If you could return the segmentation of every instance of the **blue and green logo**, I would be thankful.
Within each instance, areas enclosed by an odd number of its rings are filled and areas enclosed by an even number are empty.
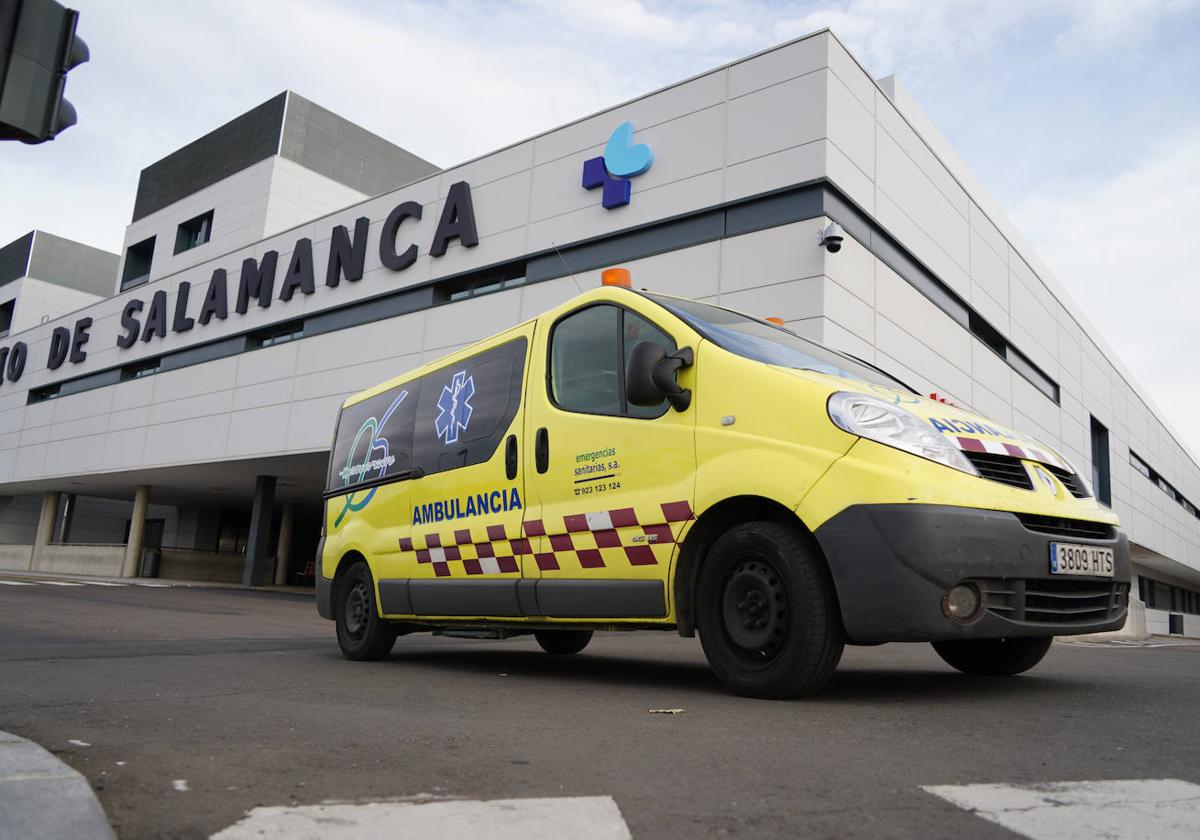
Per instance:
[[[364,421],[350,447],[345,465],[338,474],[346,487],[366,480],[385,477],[389,468],[395,464],[396,458],[390,451],[389,442],[380,432],[408,395],[408,390],[401,390],[383,414],[378,418],[371,416]],[[360,498],[355,498],[356,492],[352,491],[343,497],[344,505],[334,523],[334,527],[339,527],[348,512],[361,510],[369,504],[378,488],[374,487],[365,490]],[[366,441],[366,445],[359,456],[360,444]]]
[[[634,125],[627,121],[619,125],[610,136],[602,156],[586,160],[583,165],[582,186],[586,189],[602,188],[602,206],[606,209],[611,209],[629,204],[631,196],[631,179],[648,171],[654,161],[653,152],[647,144],[633,142]]]

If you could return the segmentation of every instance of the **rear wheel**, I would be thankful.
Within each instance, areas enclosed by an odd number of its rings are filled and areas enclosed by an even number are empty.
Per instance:
[[[534,632],[535,639],[545,652],[554,655],[568,655],[581,652],[589,643],[593,635],[593,631],[587,630],[540,630]]]
[[[354,564],[340,581],[335,602],[337,637],[343,655],[349,659],[359,661],[380,659],[388,655],[394,644],[397,634],[397,629],[381,618],[377,611],[373,581],[367,564],[361,561]]]
[[[726,686],[741,695],[776,699],[815,693],[826,685],[841,657],[844,641],[836,598],[822,559],[795,528],[776,522],[751,522],[737,526],[719,537],[710,549],[700,573],[697,592],[698,627],[704,651],[713,670]]]
[[[1052,643],[1052,637],[1024,637],[974,640],[951,640],[932,643],[933,648],[946,663],[966,674],[988,676],[1005,676],[1019,674],[1037,665],[1047,653]]]

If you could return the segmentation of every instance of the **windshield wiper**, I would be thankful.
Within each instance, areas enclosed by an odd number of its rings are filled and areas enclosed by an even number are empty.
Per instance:
[[[884,370],[876,365],[849,353],[840,351],[834,351],[871,369],[881,374],[890,380],[897,383],[914,394],[920,394],[917,390],[887,371]]]

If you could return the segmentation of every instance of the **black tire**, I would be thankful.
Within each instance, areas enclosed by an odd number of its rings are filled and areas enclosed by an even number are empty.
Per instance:
[[[535,639],[545,652],[554,655],[569,655],[581,652],[591,641],[593,634],[592,630],[540,630],[534,632]]]
[[[376,602],[374,585],[367,563],[360,561],[353,565],[339,582],[334,603],[338,644],[343,654],[348,659],[358,661],[377,660],[389,655],[397,636],[397,629],[379,617]]]
[[[951,640],[932,643],[933,648],[946,663],[966,674],[984,676],[1011,676],[1027,671],[1039,663],[1049,650],[1052,642],[1052,637],[1024,637],[974,640]]]
[[[773,522],[750,522],[736,526],[719,537],[709,551],[699,574],[696,603],[698,627],[705,655],[718,678],[735,693],[752,697],[779,699],[816,693],[828,683],[843,653],[844,638],[836,596],[822,557],[795,527]]]

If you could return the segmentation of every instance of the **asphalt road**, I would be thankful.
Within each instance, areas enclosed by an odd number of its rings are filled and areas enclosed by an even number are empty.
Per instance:
[[[330,624],[318,618],[311,597],[222,589],[0,585],[0,728],[40,743],[89,778],[121,837],[205,837],[236,822],[253,806],[394,799],[424,795],[477,799],[612,795],[635,838],[720,836],[773,837],[1010,837],[1014,835],[923,791],[920,786],[1106,779],[1200,779],[1200,646],[1140,647],[1056,645],[1041,666],[1023,677],[994,680],[957,675],[922,644],[849,649],[829,690],[818,698],[781,703],[729,696],[708,671],[698,641],[652,632],[603,634],[578,657],[551,658],[528,639],[469,641],[417,635],[401,638],[387,661],[355,664],[341,659]],[[651,708],[683,708],[679,715],[649,714]]]

